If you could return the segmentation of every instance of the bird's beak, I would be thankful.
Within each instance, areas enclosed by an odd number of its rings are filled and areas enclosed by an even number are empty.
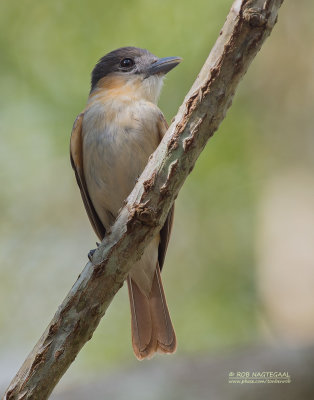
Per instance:
[[[147,77],[152,75],[159,74],[165,74],[178,65],[182,60],[182,58],[178,57],[164,57],[166,58],[161,58],[159,59],[155,62],[150,65],[147,70]]]

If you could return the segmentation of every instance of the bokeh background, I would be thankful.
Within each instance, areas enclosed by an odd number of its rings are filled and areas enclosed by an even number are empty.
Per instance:
[[[285,386],[253,385],[244,389],[256,398],[261,391],[276,390],[283,395],[289,385],[290,396],[299,383],[297,399],[314,397],[314,388],[305,380],[310,367],[314,365],[314,185],[313,169],[314,159],[314,66],[314,4],[309,0],[295,2],[286,1],[280,10],[278,24],[244,77],[225,120],[207,146],[181,191],[177,201],[175,223],[163,275],[164,284],[179,343],[176,355],[141,363],[134,359],[131,347],[129,305],[125,286],[117,295],[90,342],[85,346],[55,391],[56,399],[102,399],[105,392],[113,398],[161,399],[194,398],[235,399],[244,397],[242,388],[226,383],[231,366],[236,371],[276,368],[291,373],[293,382]],[[40,336],[85,264],[89,249],[94,248],[96,239],[88,222],[69,161],[69,139],[74,118],[84,108],[89,91],[90,71],[98,59],[107,52],[120,46],[131,45],[146,48],[159,56],[183,56],[184,62],[168,75],[159,104],[169,121],[174,116],[212,47],[231,5],[232,0],[114,1],[12,0],[1,2],[0,23],[0,173],[1,181],[0,204],[0,387],[4,389]],[[96,394],[97,384],[92,382],[107,382]],[[301,391],[308,386],[308,397]],[[89,394],[82,394],[87,386]]]

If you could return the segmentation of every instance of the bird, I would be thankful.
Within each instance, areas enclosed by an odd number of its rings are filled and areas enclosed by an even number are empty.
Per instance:
[[[158,146],[168,128],[164,115],[157,105],[165,75],[183,60],[179,57],[169,57],[159,58],[147,50],[135,47],[122,47],[106,54],[98,61],[91,73],[91,88],[85,109],[77,116],[72,129],[70,144],[70,157],[85,208],[91,224],[99,240],[103,239],[115,220],[124,201],[131,192],[147,163],[150,156]],[[177,345],[176,336],[168,309],[160,274],[164,261],[173,222],[174,207],[172,207],[161,230],[149,243],[140,259],[132,266],[127,278],[127,282],[131,312],[132,345],[136,357],[140,360],[151,357],[156,353],[174,353]]]

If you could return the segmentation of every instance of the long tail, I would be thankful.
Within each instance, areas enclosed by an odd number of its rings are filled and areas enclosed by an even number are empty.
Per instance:
[[[135,282],[129,276],[127,280],[128,284],[131,312],[132,343],[135,355],[138,359],[151,358],[156,352],[167,353],[173,353],[176,349],[176,338],[167,306],[161,279],[159,265],[157,264],[150,295],[147,297],[142,293]]]

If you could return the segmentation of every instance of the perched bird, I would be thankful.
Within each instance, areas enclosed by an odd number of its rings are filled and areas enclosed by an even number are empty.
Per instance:
[[[163,82],[164,75],[181,62],[181,58],[177,57],[158,58],[146,50],[134,47],[124,47],[110,52],[100,59],[92,71],[90,93],[85,110],[77,117],[72,130],[70,147],[71,161],[89,219],[97,236],[101,241],[117,216],[119,210],[135,185],[137,179],[147,164],[149,156],[155,151],[167,129],[167,123],[157,104]],[[176,350],[176,338],[167,306],[161,280],[160,272],[163,265],[169,239],[173,217],[173,207],[163,227],[158,235],[154,237],[145,250],[140,260],[133,265],[127,279],[131,311],[132,344],[137,359],[150,358],[155,352],[172,353]]]

